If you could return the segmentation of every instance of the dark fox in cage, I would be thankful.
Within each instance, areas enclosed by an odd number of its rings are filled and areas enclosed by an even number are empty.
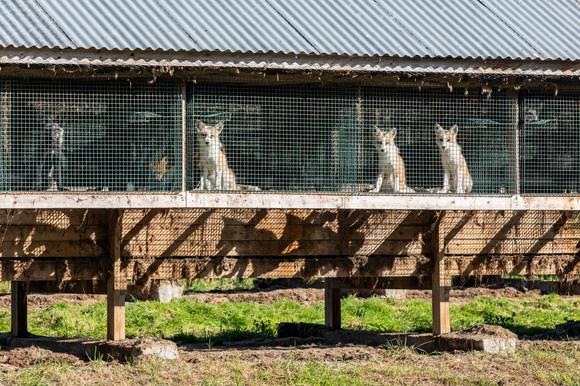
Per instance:
[[[51,116],[43,116],[45,137],[43,147],[46,152],[43,160],[40,166],[39,175],[39,185],[42,190],[53,191],[58,191],[60,188],[62,173],[62,168],[64,144],[64,136],[65,132],[61,125]]]

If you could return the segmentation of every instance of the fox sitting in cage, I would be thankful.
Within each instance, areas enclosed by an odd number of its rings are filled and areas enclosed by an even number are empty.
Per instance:
[[[259,191],[260,189],[254,186],[237,184],[235,173],[229,166],[223,143],[220,141],[220,135],[224,128],[224,122],[220,122],[214,125],[206,124],[199,120],[195,123],[196,127],[197,141],[198,147],[197,162],[201,171],[201,175],[199,187],[200,190],[238,190]]]
[[[41,167],[40,176],[41,184],[46,187],[48,191],[58,191],[61,178],[61,164],[63,156],[64,134],[64,129],[56,122],[51,118],[46,118],[46,145],[48,151],[45,156],[45,160]]]
[[[375,131],[376,147],[378,155],[379,172],[375,187],[371,192],[406,193],[414,193],[415,191],[406,185],[406,174],[404,161],[395,142],[395,138],[397,133],[397,129],[393,128],[387,131],[384,131],[375,126]]]
[[[454,125],[448,130],[446,130],[438,124],[435,125],[436,141],[439,150],[444,171],[444,175],[443,188],[438,190],[437,193],[454,193],[463,194],[472,192],[473,181],[466,161],[462,153],[462,149],[457,142],[458,126]]]

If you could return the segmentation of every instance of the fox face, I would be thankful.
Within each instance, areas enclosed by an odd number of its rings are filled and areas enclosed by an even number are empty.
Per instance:
[[[377,127],[375,127],[375,144],[377,151],[385,153],[389,145],[395,145],[395,139],[397,132],[397,128],[387,129],[383,131]]]
[[[220,135],[224,127],[224,123],[220,122],[214,125],[209,125],[202,122],[198,120],[196,123],[197,135],[200,143],[205,143],[208,147],[217,149],[221,148],[221,144]]]
[[[452,144],[456,144],[457,140],[458,126],[454,125],[448,130],[446,130],[437,123],[435,127],[436,141],[437,145],[440,149],[445,150],[449,149]]]

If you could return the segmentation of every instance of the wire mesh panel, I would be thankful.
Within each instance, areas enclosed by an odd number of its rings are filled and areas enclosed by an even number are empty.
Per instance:
[[[190,142],[193,150],[190,161],[189,188],[201,190],[255,190],[406,194],[413,193],[508,194],[515,192],[515,133],[517,113],[517,98],[502,94],[486,95],[440,90],[418,90],[387,88],[316,88],[311,86],[275,87],[257,87],[205,85],[193,88],[189,121]],[[438,143],[438,137],[445,137],[445,144]]]
[[[2,108],[2,189],[13,191],[170,191],[179,190],[181,186],[181,124],[180,93],[176,83],[162,82],[152,84],[123,81],[32,80],[4,82],[1,100]]]
[[[522,98],[520,139],[521,155],[522,193],[537,194],[577,194],[580,190],[580,93],[562,93],[558,95],[529,92],[525,92]]]
[[[373,88],[363,90],[363,120],[365,129],[378,128],[384,133],[396,129],[391,153],[400,152],[397,162],[383,158],[383,165],[375,165],[377,157],[371,157],[377,148],[371,144],[370,133],[364,146],[368,162],[361,173],[367,181],[371,181],[381,169],[387,178],[391,173],[392,166],[405,171],[408,190],[399,185],[400,192],[464,193],[487,194],[506,194],[515,192],[515,162],[514,158],[517,98],[501,94],[486,96],[473,92],[438,90],[431,89],[415,90]]]
[[[355,120],[354,89],[347,89],[307,87],[251,87],[207,85],[194,87],[189,123],[190,143],[193,150],[190,162],[190,189],[207,190],[234,190],[315,191],[326,192],[349,191],[348,187],[357,183],[352,161],[356,158],[356,138],[357,128]]]

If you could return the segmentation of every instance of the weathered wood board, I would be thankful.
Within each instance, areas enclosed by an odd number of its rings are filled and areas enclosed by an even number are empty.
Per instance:
[[[121,212],[121,252],[125,273],[134,278],[143,277],[144,272],[153,277],[224,277],[224,262],[238,267],[227,272],[228,277],[249,275],[270,277],[354,275],[371,276],[374,268],[377,275],[410,276],[427,276],[424,261],[429,261],[429,232],[438,213],[431,211],[311,210],[185,209],[134,209]],[[576,212],[521,212],[447,211],[442,218],[439,228],[440,248],[445,257],[445,268],[454,274],[481,275],[533,271],[558,274],[578,272],[580,261],[580,214]],[[34,280],[47,276],[51,280],[70,280],[81,276],[86,280],[99,278],[89,270],[97,270],[105,264],[109,248],[108,212],[104,210],[12,210],[0,212],[0,236],[3,277]],[[370,258],[408,258],[405,272],[393,265],[367,266],[364,271],[330,266],[345,259],[363,260]],[[289,271],[280,272],[283,259],[290,265]],[[78,259],[87,259],[92,263],[83,268]],[[71,265],[59,264],[65,258]],[[311,270],[305,268],[309,263]]]

